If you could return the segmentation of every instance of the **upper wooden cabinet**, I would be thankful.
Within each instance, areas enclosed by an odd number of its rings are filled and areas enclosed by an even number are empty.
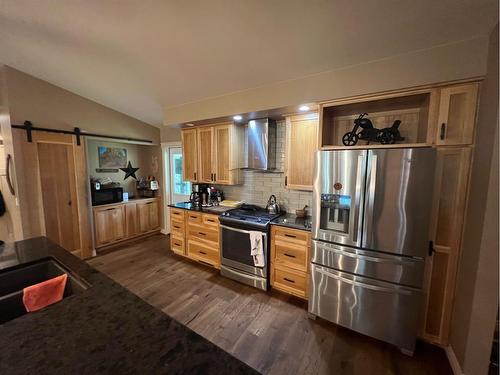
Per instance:
[[[467,145],[473,143],[476,114],[477,100],[479,83],[471,83],[469,84],[459,85],[442,88],[440,91],[439,115],[436,138],[436,145]]]
[[[231,185],[240,183],[240,168],[242,160],[244,130],[242,126],[238,126],[231,123],[202,126],[192,129],[182,129],[182,137],[184,168],[184,179],[192,182],[222,184]],[[193,134],[196,134],[194,142],[195,146],[193,146]],[[197,161],[193,166],[193,160]]]
[[[286,123],[287,150],[285,184],[288,189],[308,190],[312,190],[314,169],[314,156],[318,146],[318,132],[319,122],[317,113],[292,116],[287,117]]]
[[[181,132],[182,143],[183,163],[183,180],[188,181],[197,182],[198,150],[197,141],[197,129],[186,129]]]
[[[213,127],[204,127],[202,128],[196,129],[197,133],[197,138],[199,147],[198,158],[198,177],[197,181],[201,183],[213,183],[213,160],[214,156],[213,137],[214,131]]]

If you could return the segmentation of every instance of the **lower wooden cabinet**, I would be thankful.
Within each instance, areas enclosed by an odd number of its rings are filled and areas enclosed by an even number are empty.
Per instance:
[[[95,241],[96,248],[108,245],[121,240],[125,239],[125,211],[123,206],[116,207],[110,207],[94,209]]]
[[[179,255],[185,256],[201,263],[209,265],[216,268],[220,268],[219,231],[219,223],[217,215],[174,208],[170,208],[170,225],[171,229],[170,238],[170,245],[173,252]]]
[[[283,227],[273,225],[271,229],[271,285],[274,289],[306,299],[308,295],[309,267],[309,261],[311,234],[306,231]]]
[[[96,249],[108,246],[130,239],[160,230],[160,209],[159,198],[147,198],[118,203],[93,207],[94,219],[95,247]]]

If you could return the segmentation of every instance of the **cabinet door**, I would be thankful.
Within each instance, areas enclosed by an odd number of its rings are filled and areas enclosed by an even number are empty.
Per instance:
[[[150,230],[150,220],[149,205],[146,203],[137,203],[137,220],[139,232],[142,233],[146,232]]]
[[[124,206],[120,206],[115,208],[111,211],[111,220],[113,231],[113,240],[115,241],[123,239],[125,236],[125,217]]]
[[[95,210],[94,213],[95,239],[96,237],[96,247],[102,246],[108,244],[112,242],[114,238],[114,234],[112,226],[110,225],[112,221],[112,215],[111,211],[115,209],[111,208],[109,209]]]
[[[438,125],[437,129],[436,140],[436,145],[467,145],[473,143],[474,130],[475,126],[477,98],[479,83],[466,84],[448,87],[441,89]]]
[[[197,137],[197,133],[196,129],[186,129],[181,132],[182,143],[183,163],[183,179],[186,181],[197,182],[197,166],[198,160]]]
[[[230,139],[231,125],[223,125],[214,127],[214,139],[215,149],[214,154],[215,158],[215,182],[223,184],[230,184],[230,158],[231,148]]]
[[[447,345],[455,288],[457,267],[460,253],[461,238],[463,227],[467,194],[471,149],[467,148],[438,148],[436,170],[433,209],[431,229],[432,247],[432,255],[427,258],[426,271],[426,293],[425,320],[423,330],[423,336],[429,341],[443,345]]]
[[[137,206],[135,203],[125,204],[126,229],[126,237],[130,237],[134,236],[138,234],[137,217]]]
[[[312,190],[314,167],[314,157],[318,141],[318,128],[319,126],[318,115],[316,113],[300,116],[294,116],[287,118],[287,159],[285,182],[287,188],[291,189]]]
[[[149,218],[150,230],[154,230],[159,228],[160,227],[159,220],[159,205],[157,201],[153,201],[148,203]]]
[[[198,144],[199,148],[198,163],[198,174],[199,172],[198,181],[200,182],[209,183],[213,181],[213,169],[212,165],[213,145],[213,127],[203,127],[198,129],[197,128]]]

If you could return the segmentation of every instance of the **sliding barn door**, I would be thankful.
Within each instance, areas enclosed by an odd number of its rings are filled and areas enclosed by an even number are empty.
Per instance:
[[[24,238],[29,238],[44,235],[65,249],[82,258],[86,258],[92,256],[92,245],[90,223],[90,206],[88,194],[88,180],[86,172],[86,165],[85,146],[83,141],[77,146],[75,136],[60,134],[56,134],[38,131],[33,132],[32,142],[28,142],[25,131],[17,129],[13,131],[16,160],[16,171],[18,183],[18,197],[21,210]]]
[[[41,188],[46,236],[53,241],[57,243],[66,250],[73,252],[80,248],[80,237],[78,221],[72,219],[78,217],[77,199],[76,195],[75,166],[73,154],[73,149],[70,145],[45,143],[37,143]]]

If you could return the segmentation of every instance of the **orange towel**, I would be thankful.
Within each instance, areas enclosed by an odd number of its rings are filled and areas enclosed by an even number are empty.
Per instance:
[[[62,300],[67,279],[67,274],[65,274],[25,288],[23,290],[23,302],[25,307],[28,312],[36,311],[59,301]]]

